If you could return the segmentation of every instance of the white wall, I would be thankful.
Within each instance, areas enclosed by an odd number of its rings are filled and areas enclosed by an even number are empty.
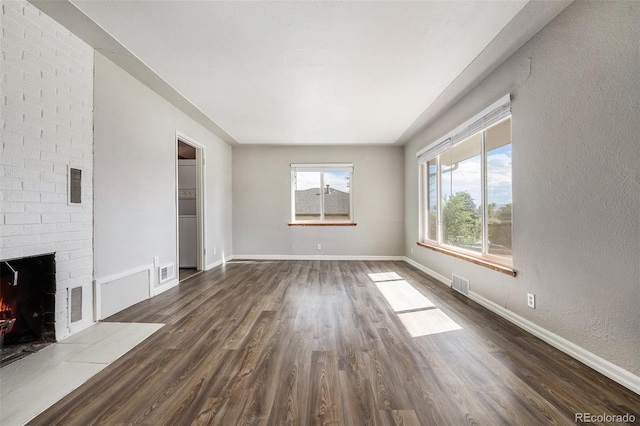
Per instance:
[[[153,257],[158,256],[161,264],[176,263],[177,222],[176,209],[176,130],[205,146],[207,203],[205,210],[207,256],[205,265],[212,265],[231,253],[231,147],[202,127],[157,94],[100,54],[96,53],[95,74],[95,279],[102,279],[153,263]],[[212,254],[215,246],[217,254]]]
[[[547,330],[636,375],[640,375],[640,147],[638,139],[640,132],[640,81],[637,76],[640,65],[640,2],[575,2],[459,102],[406,145],[406,250],[408,257],[449,278],[453,272],[469,279],[472,291]],[[417,246],[418,224],[417,151],[478,112],[507,92],[511,92],[513,101],[513,163],[514,265],[519,275],[514,278]],[[537,305],[534,311],[526,306],[526,292],[535,293]]]
[[[272,146],[235,146],[233,150],[233,221],[234,255],[309,256],[398,256],[403,254],[404,193],[403,189],[404,161],[402,147]],[[290,163],[354,163],[354,172],[352,186],[354,201],[354,216],[357,227],[334,226],[316,227],[287,226],[291,218],[291,198]],[[316,251],[316,243],[321,243],[322,251]]]
[[[93,322],[92,182],[93,146],[92,125],[93,95],[93,49],[26,1],[10,0],[1,2],[1,66],[2,154],[0,158],[1,212],[0,233],[2,240],[0,260],[52,253],[56,253],[56,303],[55,326],[56,338],[61,339]],[[82,205],[67,205],[67,169],[69,165],[82,170]],[[69,324],[68,288],[83,287],[82,320]]]

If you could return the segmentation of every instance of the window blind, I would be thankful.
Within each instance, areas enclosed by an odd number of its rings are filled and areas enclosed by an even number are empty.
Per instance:
[[[507,117],[511,114],[511,105],[510,94],[507,94],[487,108],[458,127],[455,130],[419,151],[416,155],[419,163],[423,163],[431,159],[444,152],[455,144],[460,142]]]
[[[424,163],[451,148],[452,144],[451,141],[451,137],[447,137],[447,138],[438,142],[427,147],[428,149],[423,152],[419,155],[418,154],[418,159],[419,163]]]
[[[291,169],[297,171],[304,171],[308,172],[317,171],[340,171],[353,172],[353,164],[349,163],[343,163],[321,164],[295,164],[291,163]]]

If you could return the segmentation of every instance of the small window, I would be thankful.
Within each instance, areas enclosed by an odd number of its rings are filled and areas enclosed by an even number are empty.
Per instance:
[[[296,223],[320,223],[324,222],[341,223],[349,223],[353,221],[352,187],[353,169],[352,164],[329,164],[325,165],[313,164],[291,164],[292,197],[291,222]]]
[[[512,173],[510,100],[506,98],[456,131],[419,152],[420,192],[420,242],[432,247],[439,247],[506,265],[512,265]]]

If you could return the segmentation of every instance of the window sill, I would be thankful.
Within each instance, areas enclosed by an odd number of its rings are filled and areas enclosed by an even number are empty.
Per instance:
[[[417,245],[441,253],[455,257],[475,264],[481,266],[515,277],[516,277],[517,273],[512,267],[506,266],[496,262],[476,257],[441,247],[421,242],[417,242]]]
[[[287,226],[357,226],[357,223],[349,222],[337,222],[333,223],[329,222],[292,222],[287,224],[289,225]]]

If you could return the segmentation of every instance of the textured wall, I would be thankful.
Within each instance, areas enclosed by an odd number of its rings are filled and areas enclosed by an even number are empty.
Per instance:
[[[640,119],[639,40],[640,2],[575,2],[459,102],[406,146],[406,251],[411,258],[445,276],[455,273],[470,279],[472,291],[635,374],[640,374],[640,208],[640,142]],[[507,92],[511,92],[513,101],[513,163],[514,265],[520,274],[513,278],[416,246],[418,225],[417,151],[476,113]],[[526,307],[526,292],[535,293],[537,305],[534,311]]]
[[[403,232],[404,198],[403,185],[404,167],[403,150],[399,147],[280,147],[238,146],[233,148],[233,221],[234,255],[334,255],[397,256],[403,254]],[[288,227],[291,217],[291,198],[290,163],[354,163],[353,188],[355,227]],[[322,251],[316,251],[316,243],[322,244]]]
[[[26,1],[10,0],[1,2],[2,52],[1,66],[2,152],[0,157],[1,213],[0,234],[2,238],[0,260],[56,252],[57,281],[55,326],[57,339],[61,339],[93,322],[92,294],[93,262],[92,239],[92,183],[93,147],[92,123],[93,97],[93,49]],[[67,169],[69,165],[82,170],[82,205],[67,205]],[[70,324],[68,313],[68,289],[82,287],[82,320]]]

